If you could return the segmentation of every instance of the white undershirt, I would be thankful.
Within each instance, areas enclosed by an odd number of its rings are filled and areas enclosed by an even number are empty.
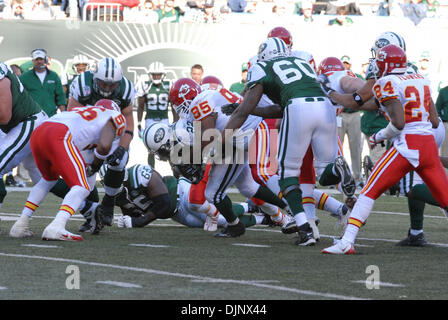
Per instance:
[[[43,84],[45,78],[47,73],[46,69],[44,72],[35,72],[36,74],[39,78],[42,84]]]

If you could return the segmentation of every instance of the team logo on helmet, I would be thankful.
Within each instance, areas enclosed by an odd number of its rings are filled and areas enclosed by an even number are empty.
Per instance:
[[[154,137],[154,142],[157,143],[161,142],[165,136],[165,130],[162,128],[160,128],[155,132]]]
[[[178,95],[180,99],[181,98],[185,98],[187,96],[190,91],[190,86],[188,84],[184,84],[180,87]]]
[[[259,54],[261,53],[266,49],[267,45],[267,43],[262,43],[259,48],[258,54],[259,52]]]
[[[378,48],[381,48],[391,43],[390,42],[390,41],[386,39],[382,38],[380,39],[378,39],[375,44]]]

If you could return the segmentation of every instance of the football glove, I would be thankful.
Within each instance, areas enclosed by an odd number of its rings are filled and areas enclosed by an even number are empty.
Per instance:
[[[231,104],[227,104],[222,106],[221,109],[222,113],[224,113],[226,115],[230,116],[239,105],[238,103],[233,103]]]
[[[380,143],[383,148],[385,145],[383,140],[377,140],[376,135],[377,134],[373,134],[373,135],[369,137],[369,148],[372,149],[378,144]]]
[[[325,74],[321,74],[318,76],[318,80],[320,84],[322,89],[327,96],[330,97],[330,94],[335,91],[331,86],[330,82],[328,78]]]
[[[115,149],[115,151],[109,156],[108,156],[106,160],[109,165],[114,166],[119,166],[124,157],[127,152],[127,151],[124,147],[120,146]]]
[[[97,172],[98,172],[101,166],[96,166],[92,164],[91,166],[91,164],[87,164],[86,167],[86,173],[87,177],[91,177],[92,176]]]
[[[202,179],[204,175],[205,169],[205,165],[201,164],[181,164],[179,165],[172,165],[173,173],[175,177],[178,176],[182,176],[186,178],[192,182],[194,184],[198,184]]]

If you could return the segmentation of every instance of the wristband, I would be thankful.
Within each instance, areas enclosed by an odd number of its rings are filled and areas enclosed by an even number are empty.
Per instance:
[[[95,147],[94,152],[95,157],[101,160],[106,160],[107,156],[108,155],[103,155],[99,154],[96,148]]]
[[[126,130],[125,129],[125,134],[127,134],[131,135],[132,138],[133,136],[134,135],[132,131]]]
[[[364,102],[359,94],[355,92],[354,94],[353,92],[353,97],[355,101],[358,105],[358,106],[362,106],[364,103]]]

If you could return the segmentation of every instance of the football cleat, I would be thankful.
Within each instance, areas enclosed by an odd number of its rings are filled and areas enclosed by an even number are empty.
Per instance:
[[[30,218],[26,216],[21,216],[14,224],[10,230],[9,236],[15,238],[24,238],[31,237],[35,234],[29,229],[29,222]]]
[[[117,223],[118,228],[132,228],[132,218],[130,216],[126,215],[123,215],[118,218]]]
[[[345,202],[344,200],[345,204],[349,210],[352,210],[355,204],[356,204],[357,198],[357,197],[353,195],[354,196],[349,197],[346,197]]]
[[[96,202],[94,202],[86,200],[86,203],[84,207],[80,212],[83,215],[86,220],[86,222],[82,225],[81,226],[78,231],[81,232],[91,232],[94,228],[93,224],[97,225],[96,221],[95,216],[97,216],[96,209],[97,208],[99,204]],[[94,221],[91,220],[93,219]]]
[[[51,240],[72,241],[82,241],[84,237],[69,232],[62,227],[58,226],[54,224],[49,224],[44,230],[42,236],[42,240]]]
[[[424,247],[427,245],[427,241],[426,241],[424,232],[419,233],[418,235],[412,235],[409,229],[408,234],[408,236],[404,239],[400,241],[395,245],[400,246],[405,246],[420,247]]]
[[[298,227],[298,238],[295,242],[296,245],[303,246],[311,246],[315,245],[316,241],[313,234],[313,230],[310,225],[309,223],[306,223]]]
[[[349,167],[347,163],[343,157],[342,156],[338,156],[335,160],[334,165],[334,167],[336,171],[341,179],[341,186],[344,193],[347,197],[352,197],[354,194],[356,190],[356,184]]]
[[[237,237],[243,235],[245,232],[245,228],[244,224],[240,221],[235,225],[229,225],[219,233],[215,234],[215,237],[225,237],[223,238]]]
[[[299,232],[299,229],[294,218],[293,218],[286,220],[281,229],[282,233],[287,234],[291,234],[297,232]],[[285,217],[287,217],[286,214]]]
[[[327,254],[341,254],[348,255],[355,254],[355,252],[354,245],[352,244],[342,240],[338,240],[333,246],[321,250],[322,253]]]

